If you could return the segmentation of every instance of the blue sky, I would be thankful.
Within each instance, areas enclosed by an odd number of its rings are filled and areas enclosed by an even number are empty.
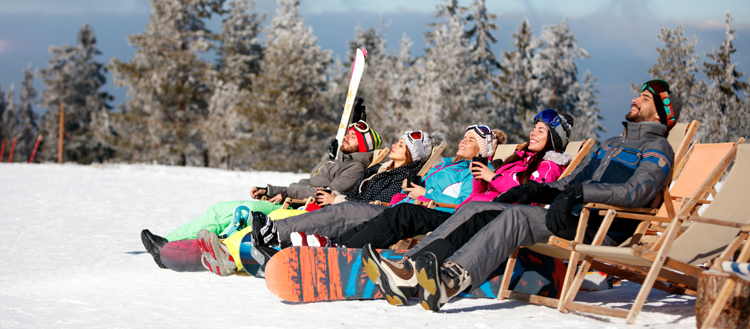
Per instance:
[[[646,71],[657,59],[656,47],[663,47],[657,36],[662,28],[672,29],[682,24],[688,37],[697,36],[696,54],[700,56],[699,62],[705,61],[705,53],[720,45],[724,38],[724,14],[728,11],[733,14],[736,33],[734,62],[739,62],[739,71],[750,71],[750,1],[644,0],[575,1],[531,0],[487,0],[488,12],[500,15],[496,23],[501,27],[494,34],[498,41],[492,48],[499,57],[501,50],[509,50],[510,35],[524,19],[529,19],[534,34],[539,35],[543,26],[560,23],[564,18],[578,40],[579,46],[589,51],[591,58],[577,61],[580,73],[590,70],[598,78],[602,113],[606,118],[604,123],[609,135],[620,133],[620,123],[627,112],[633,95],[628,87],[631,82],[643,82],[649,78]],[[133,56],[135,50],[124,40],[127,36],[143,32],[150,13],[150,5],[148,0],[23,0],[0,0],[0,85],[5,91],[12,82],[18,87],[28,62],[34,68],[47,67],[49,45],[74,44],[77,30],[87,21],[95,31],[102,55],[98,61],[107,62],[114,56],[124,60]],[[300,13],[313,28],[322,48],[333,50],[335,55],[344,57],[348,42],[353,38],[355,26],[366,27],[385,25],[389,49],[396,50],[404,32],[414,40],[413,55],[421,54],[424,46],[423,34],[434,19],[430,17],[439,1],[417,0],[367,0],[302,0]],[[256,11],[269,14],[264,26],[268,24],[275,11],[275,0],[256,0]],[[125,88],[113,88],[110,75],[105,89],[116,95],[115,105],[124,100]],[[217,20],[209,25],[218,31]],[[461,4],[467,5],[470,1],[463,0]]]

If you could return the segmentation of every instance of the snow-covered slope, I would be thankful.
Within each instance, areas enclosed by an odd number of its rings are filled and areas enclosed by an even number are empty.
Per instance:
[[[417,305],[394,307],[381,300],[301,304],[283,302],[268,292],[262,279],[239,276],[221,278],[208,272],[182,273],[159,269],[141,245],[139,234],[145,227],[160,236],[202,213],[212,204],[220,201],[248,199],[250,186],[272,183],[280,185],[295,181],[307,175],[272,172],[238,172],[201,168],[191,168],[150,165],[105,165],[101,166],[0,164],[0,256],[0,327],[99,327],[103,328],[124,327],[197,327],[228,328],[233,326],[260,328],[460,328],[471,327],[534,328],[634,328],[644,326],[659,328],[686,328],[695,326],[694,297],[669,295],[654,289],[635,326],[626,325],[623,319],[560,313],[554,309],[512,301],[457,299],[446,305],[440,313],[427,312]],[[608,291],[580,294],[580,300],[606,303],[617,306],[632,300],[640,286],[627,282],[622,286]]]

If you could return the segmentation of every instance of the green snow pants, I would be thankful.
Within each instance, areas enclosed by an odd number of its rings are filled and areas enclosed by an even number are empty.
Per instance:
[[[226,234],[231,227],[234,217],[233,210],[240,205],[244,205],[248,207],[250,211],[258,211],[267,214],[274,210],[282,208],[282,204],[274,204],[269,202],[252,200],[248,201],[230,201],[217,203],[208,208],[206,213],[189,222],[184,224],[164,237],[169,241],[174,241],[186,239],[196,239],[199,231],[204,228],[218,235]]]

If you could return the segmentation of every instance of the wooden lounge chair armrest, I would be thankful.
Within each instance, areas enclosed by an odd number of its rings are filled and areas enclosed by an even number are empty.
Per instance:
[[[575,245],[579,243],[565,239],[555,236],[551,236],[549,239],[548,244],[562,249],[574,251],[575,249]]]
[[[384,205],[389,204],[384,202],[383,202],[379,200],[374,200],[376,201],[372,201],[368,204],[379,205]]]
[[[584,205],[585,208],[594,209],[600,209],[607,210],[611,209],[620,212],[627,212],[638,213],[651,214],[655,215],[659,209],[657,208],[634,208],[614,206],[604,204],[600,203],[588,203]]]
[[[663,217],[659,217],[651,215],[645,214],[630,213],[622,212],[618,212],[615,217],[645,221],[671,222],[672,218]],[[598,214],[601,216],[605,216],[608,210],[600,210]]]
[[[690,215],[681,215],[677,218],[684,221],[692,221],[704,223],[724,226],[737,228],[744,232],[750,232],[750,225],[716,219],[706,218],[698,216]]]

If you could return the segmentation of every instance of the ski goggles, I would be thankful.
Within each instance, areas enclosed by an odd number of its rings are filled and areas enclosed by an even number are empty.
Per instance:
[[[559,114],[553,109],[549,108],[544,110],[537,114],[534,118],[534,122],[542,121],[551,126],[555,128],[561,125],[561,120]]]
[[[424,150],[423,141],[424,134],[420,131],[406,131],[405,133],[406,137],[410,143],[410,144],[414,145],[417,149],[419,159],[424,159],[428,153]]]
[[[484,125],[471,125],[466,128],[466,131],[472,130],[480,136],[480,137],[485,139],[487,152],[490,153],[494,151],[492,145],[492,138],[494,135],[492,131],[488,126]]]
[[[647,82],[643,84],[641,88],[641,92],[648,90],[654,95],[658,95],[662,102],[664,111],[664,115],[666,120],[662,123],[666,124],[671,127],[675,122],[674,111],[671,100],[669,96],[669,92],[670,88],[669,84],[665,81],[660,79],[655,79]]]
[[[369,125],[364,121],[360,120],[359,122],[353,123],[348,126],[348,128],[353,128],[357,131],[364,134],[365,133],[369,131],[370,129]]]

